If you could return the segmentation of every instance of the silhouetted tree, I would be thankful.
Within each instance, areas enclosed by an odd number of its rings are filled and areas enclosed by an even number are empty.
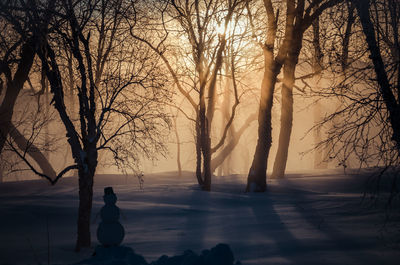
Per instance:
[[[261,86],[261,95],[258,120],[259,124],[258,129],[258,139],[252,165],[249,171],[248,178],[247,191],[257,191],[262,192],[266,190],[266,178],[267,162],[272,141],[271,112],[273,101],[273,97],[278,75],[284,66],[282,91],[281,126],[278,149],[274,167],[274,176],[279,177],[283,176],[286,165],[289,144],[292,127],[293,113],[293,88],[295,77],[295,71],[302,45],[303,37],[304,32],[308,29],[314,20],[321,15],[323,11],[335,5],[341,1],[312,1],[307,4],[306,1],[297,1],[288,0],[286,3],[286,13],[284,16],[285,26],[283,39],[279,48],[275,46],[277,39],[277,34],[280,9],[275,7],[272,1],[264,1],[265,15],[267,22],[266,30],[262,31],[254,32],[254,37],[259,40],[259,45],[263,51],[264,61],[264,74]],[[260,37],[259,34],[265,35]]]
[[[333,126],[328,132],[328,138],[320,143],[331,147],[329,156],[333,158],[339,158],[342,166],[347,167],[351,160],[358,162],[358,167],[379,167],[381,173],[387,170],[394,170],[393,186],[393,195],[397,192],[398,187],[396,183],[398,174],[399,156],[398,140],[399,86],[399,44],[398,40],[399,32],[399,19],[398,12],[400,8],[398,1],[385,0],[375,1],[347,1],[347,8],[337,12],[336,40],[331,41],[332,47],[326,50],[331,59],[329,70],[337,83],[321,92],[321,96],[337,98],[342,104],[332,113],[326,116],[321,124],[333,122]],[[377,189],[382,174],[377,175]],[[333,47],[340,41],[340,50]]]
[[[135,17],[135,1],[116,0],[112,1],[101,1],[61,0],[59,1],[49,1],[55,8],[48,8],[40,2],[28,1],[32,12],[30,32],[38,34],[37,39],[42,41],[29,43],[28,48],[37,53],[42,64],[42,70],[48,79],[52,95],[52,102],[66,131],[66,136],[73,158],[73,164],[63,169],[55,178],[39,172],[29,162],[25,161],[35,173],[55,184],[68,170],[77,169],[79,181],[79,201],[76,250],[91,246],[90,221],[92,202],[94,177],[98,163],[98,155],[101,150],[110,152],[116,165],[123,169],[137,170],[140,157],[152,157],[156,153],[163,153],[165,149],[163,144],[164,130],[169,127],[169,120],[163,109],[163,104],[169,98],[169,93],[164,84],[166,80],[159,68],[157,58],[141,43],[130,37],[126,17]],[[61,70],[65,60],[65,54],[61,51],[70,51],[73,57],[68,57],[71,65],[76,66],[75,79],[79,109],[78,121],[71,117],[74,113],[65,102],[65,95],[71,84],[71,73],[65,75]],[[15,26],[14,22],[25,18],[13,16],[7,22]],[[49,20],[50,26],[44,30],[41,26],[42,20]],[[36,14],[45,14],[42,18]],[[66,46],[60,50],[61,44]]]
[[[240,96],[237,85],[233,85],[235,98],[231,108],[228,121],[222,126],[222,135],[212,147],[212,129],[217,103],[218,80],[225,60],[233,60],[233,64],[237,64],[234,57],[224,57],[224,51],[235,46],[231,43],[242,37],[234,35],[235,23],[241,16],[241,12],[244,1],[240,0],[226,1],[163,1],[160,7],[161,18],[151,18],[151,22],[160,19],[159,32],[165,32],[159,39],[151,40],[132,31],[133,36],[147,44],[161,57],[172,77],[178,91],[188,102],[194,113],[195,118],[185,114],[194,124],[195,129],[196,155],[196,176],[199,184],[203,190],[209,191],[211,187],[211,177],[215,168],[212,164],[212,155],[221,149],[227,138],[227,133],[235,118]],[[224,160],[238,142],[235,138],[230,146],[221,153]],[[172,64],[172,60],[177,60],[176,64]],[[236,68],[230,68],[232,74]],[[233,76],[233,82],[237,82]],[[176,56],[180,56],[178,61]]]
[[[15,143],[9,148],[16,151],[20,154],[29,155],[40,167],[42,172],[54,178],[56,173],[48,160],[38,147],[31,141],[25,137],[15,125],[12,120],[17,99],[24,87],[24,83],[28,80],[36,54],[36,47],[40,46],[41,40],[39,34],[32,30],[31,21],[23,18],[33,16],[32,9],[36,4],[33,2],[26,3],[24,2],[18,3],[11,1],[5,1],[0,4],[1,41],[2,53],[0,72],[0,76],[4,76],[4,90],[2,81],[0,95],[4,93],[4,96],[0,106],[0,154],[3,150],[6,143]],[[49,18],[44,18],[49,13],[42,13],[40,23],[36,26],[43,29],[47,29],[49,22]],[[48,10],[54,8],[54,3],[44,2]],[[8,137],[12,138],[8,141]]]
[[[400,154],[400,86],[400,44],[399,40],[400,4],[398,1],[388,0],[384,1],[372,0],[362,1],[354,0],[353,2],[356,8],[370,54],[370,58],[373,64],[378,86],[377,88],[378,92],[382,98],[388,114],[388,119],[392,132],[392,140],[399,154]],[[381,30],[381,23],[386,26]],[[369,13],[376,12],[375,16]],[[376,19],[374,24],[372,18]]]

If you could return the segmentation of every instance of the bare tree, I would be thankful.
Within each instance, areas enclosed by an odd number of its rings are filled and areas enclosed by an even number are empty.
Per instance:
[[[279,48],[275,46],[277,39],[278,21],[280,21],[280,9],[275,7],[272,1],[264,1],[263,4],[265,11],[267,23],[266,30],[254,31],[254,37],[258,40],[264,56],[264,74],[261,89],[261,95],[258,120],[259,124],[258,129],[258,139],[252,165],[249,172],[248,177],[247,191],[258,191],[262,192],[266,190],[266,178],[267,162],[272,141],[271,112],[275,87],[278,80],[278,76],[284,66],[282,93],[281,126],[278,150],[274,166],[274,175],[278,177],[283,176],[286,165],[289,144],[292,127],[293,113],[293,88],[295,77],[295,71],[302,45],[303,35],[315,19],[321,15],[324,10],[335,5],[341,1],[310,1],[307,6],[305,1],[295,1],[287,0],[286,5],[284,35]],[[251,7],[248,12],[251,14]],[[260,39],[259,34],[263,34]]]
[[[400,89],[400,61],[399,24],[400,15],[399,17],[400,4],[396,1],[387,0],[387,1],[369,1],[352,1],[355,5],[366,40],[377,79],[378,89],[379,94],[381,95],[388,113],[389,122],[392,130],[392,136],[391,138],[400,155],[400,105],[399,101]],[[387,48],[389,53],[393,57],[384,58],[382,53],[386,53],[385,48]],[[375,22],[373,24],[371,12],[375,12]],[[380,22],[385,24],[387,28],[381,28]],[[379,42],[380,37],[384,40]]]
[[[328,132],[328,137],[320,143],[330,147],[329,157],[338,159],[342,167],[347,167],[353,159],[360,167],[378,167],[381,174],[375,178],[378,190],[382,173],[388,170],[395,173],[392,179],[392,195],[397,193],[397,187],[399,154],[397,134],[398,114],[399,105],[398,101],[399,81],[399,46],[398,42],[399,30],[399,22],[398,11],[400,7],[398,1],[383,0],[381,1],[347,1],[346,8],[337,14],[336,40],[331,41],[332,47],[326,50],[327,54],[331,58],[329,70],[338,82],[330,88],[320,92],[323,97],[330,97],[337,98],[341,104],[334,112],[326,116],[320,125],[331,123],[332,127]],[[339,51],[333,47],[337,43],[341,43]],[[354,15],[356,10],[358,15]]]
[[[212,166],[212,154],[218,151],[223,145],[230,127],[235,117],[240,95],[236,83],[233,87],[235,96],[234,103],[231,108],[228,120],[223,127],[221,136],[212,147],[212,140],[211,131],[217,103],[218,80],[223,67],[223,61],[229,58],[224,57],[224,51],[230,47],[236,47],[231,43],[236,41],[239,36],[233,36],[235,23],[241,16],[239,10],[244,1],[237,0],[231,1],[165,1],[160,6],[161,18],[160,28],[164,31],[164,35],[159,38],[158,43],[153,40],[149,40],[137,33],[131,33],[134,37],[144,42],[158,54],[164,62],[180,94],[186,99],[193,111],[195,118],[185,114],[194,124],[195,129],[196,155],[196,176],[199,184],[203,190],[209,191],[211,187],[211,176],[216,167]],[[183,56],[187,62],[180,61],[174,65],[170,62],[174,59],[173,53]],[[229,147],[223,152],[221,157],[226,157],[233,148]],[[230,71],[234,74],[235,68],[230,67]],[[170,35],[175,42],[169,40]],[[184,38],[183,42],[176,41]],[[232,56],[233,60],[234,65],[236,61]],[[231,143],[237,143],[236,139]],[[233,76],[232,80],[236,81]]]
[[[28,80],[35,57],[36,53],[34,46],[40,43],[40,38],[35,32],[31,32],[32,26],[22,17],[27,17],[32,15],[29,8],[32,4],[23,9],[22,4],[5,1],[0,4],[1,32],[2,60],[1,58],[0,76],[4,76],[5,82],[5,89],[3,89],[3,81],[1,86],[0,95],[4,93],[4,96],[0,106],[0,152],[3,151],[8,138],[17,145],[20,151],[30,156],[40,167],[43,173],[55,178],[55,172],[48,160],[36,145],[25,137],[13,123],[12,119],[13,117],[15,104],[24,86],[24,83]],[[45,28],[48,26],[49,20],[42,17],[41,23],[38,27]],[[49,9],[53,8],[54,4],[47,4]]]
[[[28,48],[37,53],[43,66],[42,70],[48,79],[52,95],[52,102],[66,131],[66,137],[72,153],[73,163],[65,168],[54,178],[38,171],[28,160],[24,160],[35,173],[54,184],[69,170],[77,169],[79,180],[79,201],[76,250],[90,246],[90,219],[92,203],[94,177],[98,163],[98,155],[101,150],[109,152],[118,167],[128,170],[137,170],[139,159],[144,156],[152,158],[155,154],[164,152],[163,140],[165,128],[169,128],[169,119],[163,110],[163,105],[170,95],[164,84],[166,80],[163,75],[157,59],[142,43],[130,38],[126,18],[135,16],[135,1],[126,1],[122,0],[90,2],[84,1],[61,0],[49,2],[58,4],[52,9],[35,1],[28,1],[31,6],[21,6],[22,9],[32,10],[30,31],[39,34],[37,38],[41,40],[39,47],[34,43],[29,43]],[[77,121],[71,118],[71,106],[66,104],[65,96],[71,82],[70,74],[65,75],[61,70],[65,61],[64,50],[70,51],[74,57],[68,57],[77,68],[77,73],[74,72],[79,106],[79,116]],[[45,14],[45,18],[50,21],[50,26],[45,30],[39,26],[43,18],[37,14]],[[13,16],[7,21],[11,24],[23,18]],[[60,50],[60,44],[66,44],[64,48]]]

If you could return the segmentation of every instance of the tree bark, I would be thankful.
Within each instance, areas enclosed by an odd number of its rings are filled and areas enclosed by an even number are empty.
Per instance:
[[[353,0],[353,2],[357,11],[362,27],[371,56],[370,57],[372,60],[377,78],[377,80],[379,87],[379,92],[381,93],[389,114],[389,121],[391,125],[392,129],[392,139],[395,144],[399,154],[400,154],[400,108],[398,103],[391,89],[390,83],[385,68],[382,57],[375,35],[375,28],[373,24],[369,13],[370,1],[368,0],[363,1],[357,0]]]
[[[287,161],[291,134],[293,122],[293,93],[294,77],[295,65],[292,61],[284,64],[284,76],[283,83],[281,91],[282,96],[281,103],[281,118],[279,140],[277,153],[275,159],[272,173],[271,178],[282,178],[284,177]]]
[[[178,169],[178,177],[181,177],[182,175],[181,155],[181,146],[179,134],[177,127],[177,119],[176,115],[173,119],[174,127],[174,131],[177,142],[177,156],[176,160]]]
[[[196,147],[196,176],[199,186],[202,187],[204,182],[201,169],[202,158],[201,147],[200,131],[199,118],[197,118],[196,121],[196,133],[195,137]]]
[[[283,43],[279,52],[284,59],[284,77],[282,91],[282,103],[281,126],[278,149],[274,165],[273,176],[278,177],[284,177],[287,160],[293,117],[293,97],[292,92],[295,79],[295,71],[302,45],[302,41],[304,32],[311,24],[315,19],[319,17],[324,10],[337,4],[341,0],[333,0],[327,1],[318,6],[319,1],[311,2],[307,9],[305,9],[305,0],[299,1],[287,1],[287,9],[286,20],[285,37]],[[317,6],[311,16],[310,14],[310,8]]]
[[[316,91],[320,91],[320,83],[322,78],[322,74],[323,66],[322,68],[323,55],[321,50],[320,41],[320,31],[319,18],[317,18],[312,22],[313,36],[313,54],[312,67],[314,75],[313,78],[313,83]],[[326,161],[327,154],[322,148],[318,148],[314,150],[314,169],[326,169],[328,165]],[[322,107],[320,101],[317,101],[314,106],[313,110],[314,124],[316,125],[320,123],[322,119]],[[318,126],[313,132],[314,140],[314,144],[316,145],[322,141],[322,136],[321,127]]]
[[[86,247],[90,247],[91,243],[90,224],[92,206],[93,190],[93,186],[94,170],[86,170],[83,168],[78,169],[79,181],[79,206],[78,210],[77,231],[77,240],[75,250],[80,252],[80,249]]]
[[[327,152],[325,152],[320,148],[316,148],[318,149],[314,149],[314,169],[325,169],[328,167],[328,163],[324,160],[327,158]],[[322,110],[322,106],[320,102],[318,101],[317,101],[314,106],[313,111],[314,124],[316,125],[320,123],[322,119],[321,114]],[[316,145],[322,141],[322,136],[321,127],[317,126],[313,133],[314,139],[314,144]]]
[[[204,100],[200,99],[200,109],[199,113],[200,117],[200,141],[201,151],[203,162],[202,176],[203,182],[201,189],[205,191],[211,191],[211,138],[210,140],[208,121],[205,112],[205,107]]]
[[[231,101],[231,95],[230,91],[231,83],[231,78],[227,76],[224,79],[224,91],[222,99],[221,108],[222,120],[221,124],[225,124],[229,122],[230,116],[230,110],[229,106]],[[211,164],[211,170],[213,173],[217,167],[218,169],[218,176],[226,175],[230,175],[230,167],[232,155],[231,157],[230,153],[234,150],[229,148],[224,148],[225,142],[224,140],[224,145],[221,146],[222,148],[221,152],[218,154],[223,156],[222,165],[220,162],[218,165],[214,165],[215,159],[212,159]],[[234,144],[235,147],[238,142],[238,139],[236,139],[234,124],[231,124],[228,131],[227,138],[230,138],[230,143]],[[229,66],[229,61],[225,59],[224,65],[225,73],[229,73],[231,70]],[[222,131],[221,138],[224,137],[224,128],[222,127]],[[229,58],[228,57],[225,50],[225,58]]]
[[[81,157],[82,162],[80,166],[78,171],[79,175],[79,206],[78,213],[77,230],[77,234],[76,251],[78,251],[82,248],[90,247],[91,243],[90,226],[91,212],[92,208],[93,188],[94,177],[97,166],[98,160],[98,151],[96,146],[96,142],[91,142],[89,137],[84,144],[84,153]]]
[[[267,162],[272,142],[272,124],[271,126],[272,119],[271,114],[273,103],[273,97],[276,81],[281,67],[274,62],[272,50],[264,49],[264,72],[261,89],[261,94],[258,118],[258,138],[255,152],[252,164],[249,171],[246,191],[251,192],[264,192],[266,189],[266,178]]]
[[[290,140],[293,124],[293,88],[295,81],[295,72],[298,59],[302,45],[303,34],[298,24],[293,32],[293,35],[288,38],[288,44],[290,49],[284,63],[282,92],[281,107],[281,118],[279,139],[278,148],[274,163],[273,170],[271,177],[274,178],[284,178],[289,149]]]
[[[0,152],[3,150],[6,140],[12,126],[11,122],[15,103],[20,92],[23,88],[24,83],[27,79],[32,66],[35,53],[31,45],[33,45],[32,40],[28,40],[22,47],[21,52],[21,59],[19,63],[15,74],[13,78],[11,76],[11,70],[6,66],[8,73],[5,75],[8,75],[6,94],[0,107]]]
[[[285,38],[276,58],[274,58],[274,51],[277,27],[277,19],[274,12],[272,1],[266,1],[263,2],[267,13],[268,23],[267,38],[265,43],[260,43],[263,51],[264,63],[264,69],[263,78],[261,86],[261,93],[258,116],[258,138],[252,164],[249,171],[246,192],[264,192],[266,189],[266,177],[267,163],[271,145],[272,143],[272,119],[271,114],[273,103],[273,96],[278,75],[281,70],[283,63],[287,53],[288,46],[287,35],[290,35],[292,30],[292,24],[294,17],[294,1],[288,1],[287,12],[288,16],[286,21]]]

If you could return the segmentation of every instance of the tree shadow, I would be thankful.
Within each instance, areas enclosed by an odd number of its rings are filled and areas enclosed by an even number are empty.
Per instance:
[[[323,264],[396,264],[398,263],[387,259],[383,260],[383,256],[372,252],[377,250],[377,238],[367,234],[356,238],[330,223],[329,216],[324,216],[315,208],[311,206],[317,196],[312,192],[292,190],[288,195],[292,204],[297,209],[296,211],[307,224],[307,226],[312,228],[316,233],[321,235],[318,240],[314,241],[308,239],[302,240],[303,246],[302,253],[308,253],[308,256],[315,255],[320,257],[325,256],[323,260]],[[352,216],[356,215],[355,211],[349,212],[343,203],[338,203],[337,210],[332,217],[336,218]],[[357,221],[358,219],[354,218],[354,226],[361,225]],[[317,261],[309,261],[316,264],[321,264],[321,260]],[[357,205],[349,205],[354,207]],[[306,256],[306,260],[310,259]],[[334,256],[334,260],[330,259]]]
[[[292,235],[274,209],[274,202],[268,194],[257,194],[233,193],[227,190],[215,188],[218,191],[204,192],[194,189],[187,202],[189,207],[185,212],[185,220],[182,237],[176,247],[176,253],[180,253],[189,248],[196,251],[214,246],[219,243],[225,243],[230,245],[236,258],[246,264],[256,261],[263,260],[277,262],[276,264],[297,264],[295,258],[294,252],[300,252],[302,248],[299,241]]]
[[[183,220],[182,224],[183,228],[181,230],[178,235],[179,239],[175,247],[175,254],[181,254],[186,250],[190,249],[197,252],[207,248],[211,247],[207,245],[209,236],[208,227],[208,219],[210,215],[212,215],[211,203],[212,203],[211,197],[211,193],[202,191],[196,186],[192,186],[190,194],[185,202],[187,208],[181,209],[182,213],[181,212]]]

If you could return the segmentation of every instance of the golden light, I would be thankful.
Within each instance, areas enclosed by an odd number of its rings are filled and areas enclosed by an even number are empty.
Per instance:
[[[216,24],[215,29],[216,33],[221,36],[223,35],[234,36],[239,36],[245,34],[246,30],[246,22],[240,20],[235,23],[233,21],[229,21],[227,25],[225,27],[225,23],[220,23]]]
[[[225,35],[227,30],[224,23],[218,23],[216,27],[216,31],[218,35]],[[230,24],[231,23],[228,23],[228,28]]]

